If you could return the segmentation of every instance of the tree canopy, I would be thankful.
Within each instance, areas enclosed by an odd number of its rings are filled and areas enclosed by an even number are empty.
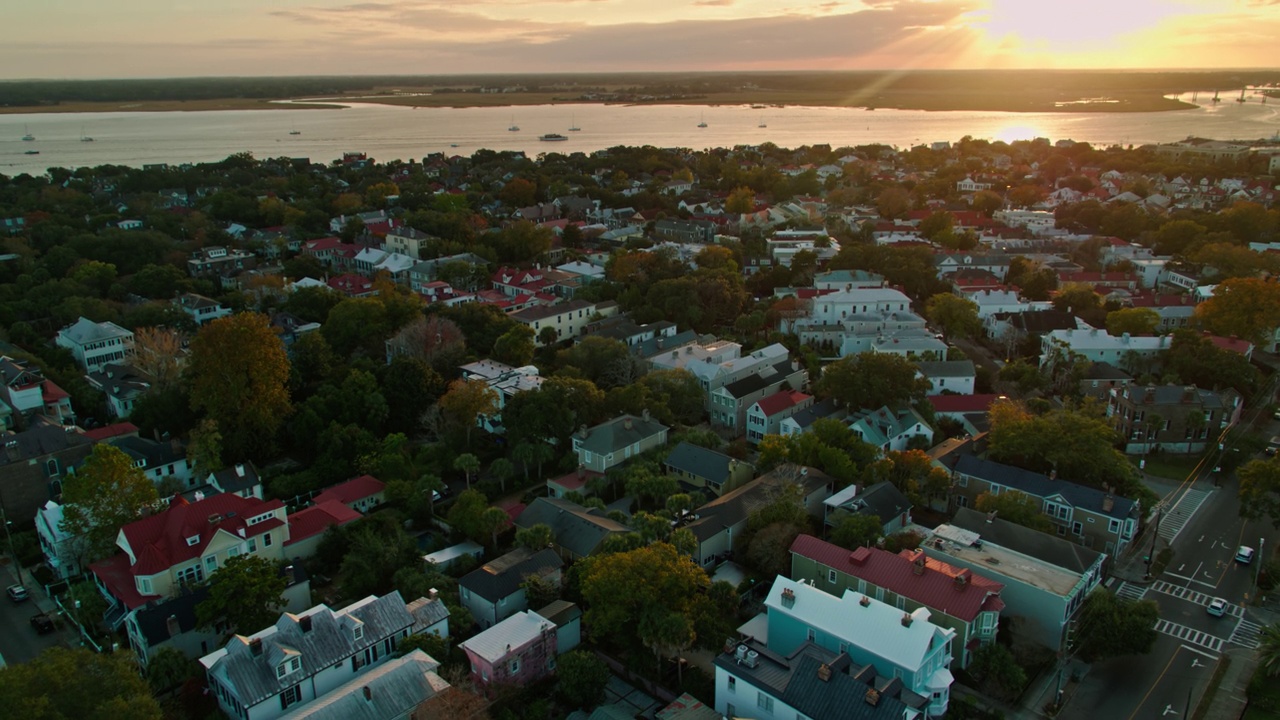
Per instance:
[[[72,537],[81,537],[86,561],[107,557],[115,552],[118,533],[123,526],[139,518],[145,510],[156,506],[158,498],[155,486],[124,452],[106,443],[99,443],[77,473],[68,475],[62,488],[63,518],[60,528]]]
[[[1255,343],[1263,342],[1265,334],[1280,326],[1280,284],[1268,279],[1247,277],[1226,279],[1215,287],[1211,298],[1196,306],[1196,317],[1204,328],[1217,335],[1241,337]]]
[[[86,648],[67,649],[60,647],[51,647],[29,662],[12,664],[0,672],[0,704],[11,717],[49,720],[161,720],[161,707],[152,696],[148,682],[139,674],[136,660],[127,651],[101,655]]]
[[[1159,606],[1152,600],[1131,601],[1121,598],[1104,588],[1097,588],[1088,596],[1080,610],[1075,628],[1074,641],[1081,658],[1089,662],[1126,655],[1140,655],[1149,653],[1157,637],[1155,625],[1159,615]]]
[[[929,387],[929,381],[919,376],[917,365],[896,354],[867,352],[843,358],[826,367],[814,387],[816,393],[825,398],[833,398],[846,407],[874,409],[922,400]]]
[[[261,557],[245,554],[229,558],[207,581],[208,597],[195,607],[200,627],[213,627],[220,621],[225,621],[235,632],[251,633],[274,623],[284,603],[283,593],[287,585],[286,580],[274,563]]]

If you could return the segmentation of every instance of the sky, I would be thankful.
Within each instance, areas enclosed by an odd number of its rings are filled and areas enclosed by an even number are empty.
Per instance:
[[[1067,68],[1143,69],[1280,67],[1280,0],[403,0],[45,0],[9,3],[5,10],[6,42],[0,45],[0,79],[402,74],[406,75],[562,72]]]

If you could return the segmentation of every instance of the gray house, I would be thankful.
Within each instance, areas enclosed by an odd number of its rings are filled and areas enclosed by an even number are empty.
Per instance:
[[[538,497],[515,520],[516,526],[523,529],[542,524],[551,528],[556,546],[562,556],[571,561],[593,554],[610,535],[630,533],[630,528],[608,517],[601,511],[595,508],[587,508],[565,499]]]
[[[739,486],[754,476],[754,466],[716,451],[686,442],[680,442],[668,455],[663,464],[666,473],[677,477],[681,483],[697,490],[707,490],[718,496]]]
[[[461,601],[471,612],[477,624],[482,628],[488,628],[515,613],[528,609],[527,597],[521,585],[530,577],[535,577],[558,585],[564,564],[555,550],[546,549],[535,552],[520,548],[498,558],[462,577],[458,582]]]
[[[572,438],[574,452],[578,455],[579,464],[590,470],[604,472],[647,450],[666,444],[668,427],[652,419],[646,409],[640,417],[625,414],[590,428],[583,427]]]

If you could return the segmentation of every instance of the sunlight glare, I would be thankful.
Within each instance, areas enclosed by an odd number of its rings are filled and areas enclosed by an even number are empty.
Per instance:
[[[991,42],[1012,39],[1033,47],[1074,50],[1084,43],[1098,45],[1132,32],[1154,27],[1164,19],[1178,12],[1176,7],[1153,0],[1078,0],[1065,4],[1057,0],[987,0],[987,8],[970,13],[970,24],[984,32]]]
[[[999,141],[1005,142],[1006,144],[1018,141],[1028,141],[1038,137],[1045,137],[1048,135],[1041,129],[1033,126],[1025,125],[1012,125],[1002,127],[996,132],[993,139]]]

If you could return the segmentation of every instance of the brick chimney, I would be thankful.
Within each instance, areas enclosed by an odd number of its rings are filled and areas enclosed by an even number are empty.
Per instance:
[[[1103,496],[1102,507],[1103,512],[1110,513],[1114,507],[1114,498],[1109,492]]]
[[[817,676],[821,682],[829,682],[831,675],[831,669],[829,665],[822,663],[817,670]]]
[[[926,557],[924,552],[919,549],[915,549],[909,557],[912,565],[912,570],[913,574],[918,576],[924,574],[926,567]]]
[[[633,418],[629,415],[625,415],[623,421],[623,429],[629,431],[633,429]]]

